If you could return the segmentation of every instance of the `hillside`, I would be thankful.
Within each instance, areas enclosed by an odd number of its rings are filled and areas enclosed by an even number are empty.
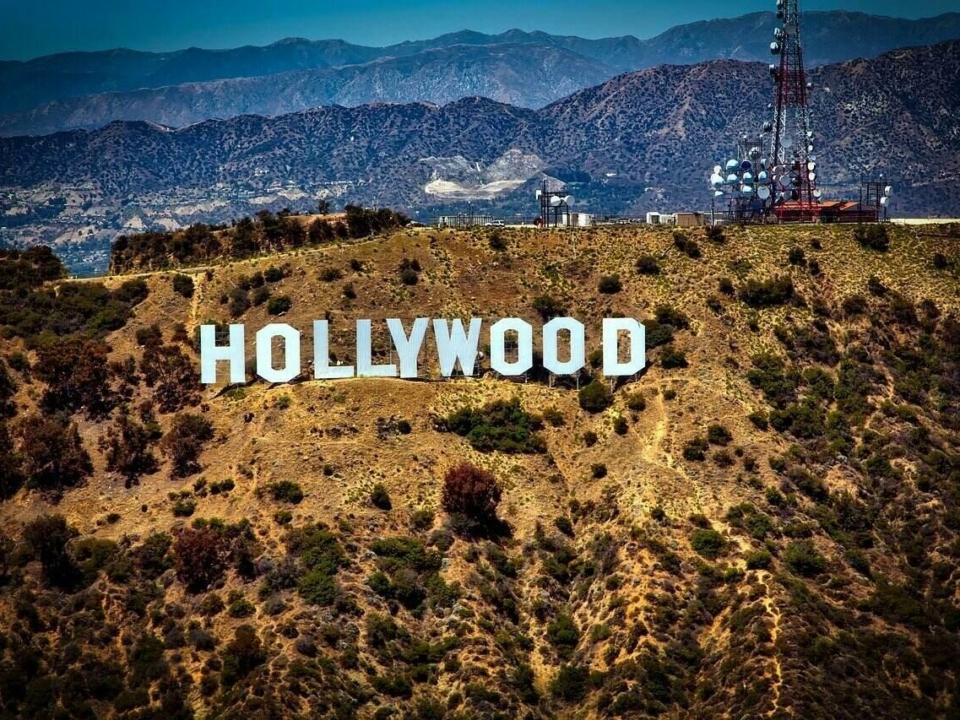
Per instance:
[[[262,209],[311,211],[322,197],[340,207],[348,203],[397,207],[425,223],[443,211],[472,209],[503,216],[536,217],[534,190],[544,174],[571,181],[577,209],[602,215],[709,208],[708,170],[730,153],[733,140],[762,126],[773,91],[766,65],[728,60],[688,66],[665,66],[620,76],[535,111],[474,97],[438,107],[423,103],[321,108],[271,119],[248,116],[175,130],[145,123],[116,123],[95,132],[77,131],[36,138],[0,139],[0,221],[16,245],[39,241],[66,246],[82,241],[102,250],[118,231],[175,230],[196,222],[226,222]],[[934,46],[898,51],[877,58],[821,67],[813,72],[812,122],[826,198],[858,196],[860,175],[883,175],[895,184],[897,195],[891,212],[900,217],[960,217],[960,122],[953,109],[960,105],[960,40]]]
[[[495,35],[467,31],[381,48],[357,46],[338,40],[311,41],[294,37],[267,46],[211,51],[196,48],[170,53],[148,53],[125,50],[55,55],[18,63],[0,63],[0,82],[7,90],[0,99],[0,136],[37,135],[72,129],[95,129],[116,120],[151,122],[180,127],[214,118],[228,118],[246,114],[278,115],[330,104],[354,106],[383,101],[445,103],[476,95],[533,109],[620,74],[667,64],[690,64],[719,59],[767,62],[776,19],[773,13],[755,13],[737,18],[705,21],[679,26],[644,41],[631,36],[595,39],[513,30]],[[929,45],[960,37],[960,14],[952,13],[916,20],[836,11],[805,14],[807,64],[814,66],[876,56],[896,48]]]
[[[3,256],[0,356],[0,484],[5,494],[0,562],[0,702],[5,713],[36,717],[61,713],[125,717],[673,717],[950,717],[958,708],[960,453],[957,442],[960,357],[957,227],[869,229],[860,245],[852,228],[749,228],[711,237],[619,229],[567,234],[406,231],[364,242],[327,244],[233,263],[214,260],[192,270],[73,284],[56,280],[61,268],[42,251]],[[200,388],[192,336],[198,323],[243,321],[252,332],[281,310],[309,346],[313,319],[330,320],[332,352],[342,361],[354,360],[353,319],[375,319],[375,357],[387,360],[382,318],[523,317],[539,329],[543,317],[566,311],[586,324],[588,353],[598,346],[599,321],[620,313],[646,321],[649,368],[616,388],[609,406],[597,384],[585,395],[535,374],[519,384],[492,376],[437,382],[427,340],[421,382],[364,379]],[[463,461],[492,473],[503,493],[495,513],[445,509],[444,477]]]

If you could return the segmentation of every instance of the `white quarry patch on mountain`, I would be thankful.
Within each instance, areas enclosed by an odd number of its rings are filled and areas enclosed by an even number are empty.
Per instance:
[[[424,158],[419,161],[431,167],[431,180],[423,187],[426,194],[442,198],[462,200],[491,199],[514,190],[533,177],[545,167],[544,161],[535,154],[527,154],[518,149],[510,149],[485,168],[480,162],[472,162],[461,156]]]

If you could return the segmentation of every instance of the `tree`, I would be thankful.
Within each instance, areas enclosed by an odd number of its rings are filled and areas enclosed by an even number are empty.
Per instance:
[[[223,651],[223,667],[221,677],[222,684],[228,688],[248,675],[254,670],[265,662],[267,658],[255,629],[249,625],[242,625],[236,629],[234,638]]]
[[[121,413],[100,443],[101,450],[106,454],[107,470],[120,473],[126,478],[128,487],[142,476],[154,473],[158,468],[158,461],[150,449],[152,434],[147,428],[129,417],[126,413]]]
[[[207,590],[222,577],[227,566],[229,552],[225,539],[222,533],[210,527],[184,528],[176,534],[173,546],[177,578],[187,587],[188,591],[195,593]]]
[[[162,413],[170,413],[178,411],[185,407],[197,405],[200,400],[197,371],[193,363],[182,349],[175,345],[158,345],[151,342],[144,351],[141,367],[146,385],[150,388],[155,388],[154,395]]]
[[[93,466],[89,455],[85,450],[76,425],[59,416],[45,417],[35,415],[25,420],[22,431],[23,437],[22,449],[28,486],[34,489],[60,494],[66,488],[77,486],[93,472]]]
[[[321,215],[327,215],[330,213],[331,207],[329,200],[323,198],[318,201],[318,213]]]
[[[0,420],[0,500],[9,499],[22,487],[24,480],[22,469],[22,460],[15,450],[13,440],[5,423]]]
[[[12,400],[18,388],[16,383],[3,360],[0,358],[0,418],[11,417],[16,414],[16,408]]]
[[[109,383],[110,378],[108,358],[109,347],[103,342],[77,336],[73,336],[56,340],[39,348],[36,376],[48,386],[43,397],[43,404],[48,411],[64,410],[71,413],[84,410],[89,418],[103,418],[112,410],[114,400]]]
[[[185,477],[200,471],[197,461],[205,443],[213,439],[214,435],[212,422],[196,414],[182,413],[175,416],[172,426],[161,442],[161,448],[172,460],[173,464],[172,473],[173,477]]]
[[[491,523],[497,520],[496,514],[502,493],[495,477],[487,471],[465,462],[451,468],[445,475],[442,499],[443,508],[450,514],[460,514],[483,524]]]
[[[43,568],[44,578],[48,584],[63,589],[71,589],[79,582],[81,573],[67,550],[67,544],[78,532],[69,525],[63,515],[44,515],[28,523],[24,529],[24,538],[39,559]]]

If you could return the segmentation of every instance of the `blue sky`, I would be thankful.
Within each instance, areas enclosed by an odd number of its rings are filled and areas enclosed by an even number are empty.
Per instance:
[[[628,0],[527,0],[523,2],[500,0],[462,0],[456,2],[385,0],[281,0],[127,0],[41,0],[29,3],[21,0],[0,0],[0,59],[24,59],[66,50],[93,50],[123,47],[145,50],[173,50],[191,46],[222,48],[250,44],[263,45],[284,37],[339,38],[359,44],[380,46],[412,39],[422,39],[467,28],[489,33],[515,28],[592,37],[632,34],[644,39],[680,23],[722,16],[732,16],[774,8],[774,0],[740,0],[728,4],[711,0],[658,1]],[[957,0],[843,0],[804,0],[801,8],[809,10],[838,8],[905,17],[924,17],[960,9]]]

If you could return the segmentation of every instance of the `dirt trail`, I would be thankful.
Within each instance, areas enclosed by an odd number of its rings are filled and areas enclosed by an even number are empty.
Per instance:
[[[773,626],[771,630],[771,641],[774,649],[773,660],[774,682],[772,687],[773,695],[773,708],[766,716],[771,717],[777,716],[781,711],[780,700],[783,681],[782,669],[777,648],[777,641],[780,635],[782,614],[779,608],[770,596],[770,588],[767,582],[770,576],[767,571],[760,571],[757,578],[767,592],[761,600],[767,613],[773,619]]]
[[[197,274],[194,278],[194,291],[191,302],[190,321],[190,328],[193,329],[198,325],[200,309],[202,306],[204,298],[204,288],[207,277],[205,272]]]

